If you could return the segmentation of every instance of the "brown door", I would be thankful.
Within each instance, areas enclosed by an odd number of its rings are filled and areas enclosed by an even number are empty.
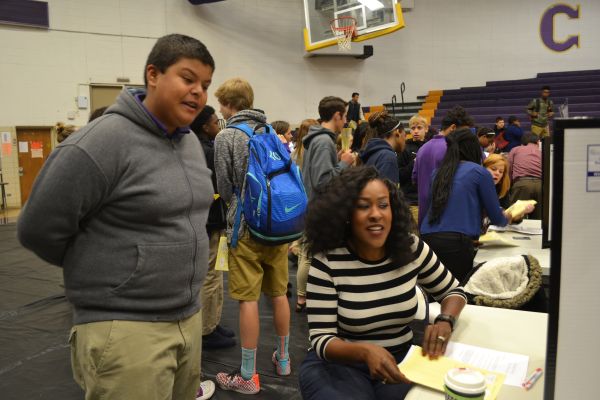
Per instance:
[[[44,163],[51,151],[51,132],[50,128],[17,128],[17,138],[18,144],[17,149],[18,153],[21,199],[21,205],[24,205],[30,194],[33,183]]]

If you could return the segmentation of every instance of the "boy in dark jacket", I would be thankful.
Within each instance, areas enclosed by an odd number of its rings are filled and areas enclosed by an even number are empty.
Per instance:
[[[214,140],[220,129],[218,118],[213,107],[207,105],[190,126],[200,141],[209,168],[212,172],[212,181],[215,194],[209,213],[206,227],[209,238],[209,260],[208,271],[201,292],[202,314],[202,345],[204,349],[211,349],[231,347],[235,345],[234,332],[220,325],[223,302],[223,272],[215,270],[216,260],[220,238],[224,233],[226,226],[226,207],[225,203],[218,193],[214,162]]]
[[[502,152],[509,152],[515,147],[520,147],[523,134],[523,130],[520,126],[520,120],[515,116],[510,116],[508,120],[509,124],[505,130],[504,137],[508,144],[503,148]]]
[[[369,121],[370,126],[374,131],[374,137],[368,141],[364,150],[360,155],[363,164],[375,166],[381,175],[386,178],[397,184],[399,180],[399,170],[398,166],[397,153],[402,153],[405,146],[405,133],[401,122],[395,118],[388,115],[386,111],[378,112],[370,116]]]

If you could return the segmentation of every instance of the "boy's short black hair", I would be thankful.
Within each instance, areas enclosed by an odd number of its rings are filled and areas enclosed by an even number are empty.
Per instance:
[[[513,124],[514,122],[519,120],[516,116],[512,115],[514,116],[510,116],[508,120],[509,124]]]
[[[550,90],[550,86],[546,85],[542,86],[541,90],[543,91],[547,90]]]
[[[213,114],[215,114],[215,109],[209,105],[205,105],[205,106],[195,119],[190,126],[191,130],[197,135],[206,133],[204,130],[203,126],[209,121]]]
[[[166,71],[168,67],[176,63],[182,58],[195,59],[211,67],[214,72],[215,66],[214,60],[205,45],[197,39],[181,34],[169,34],[158,39],[151,51],[147,59],[144,69],[144,84],[147,86],[146,70],[149,65],[154,65],[162,74]]]
[[[503,120],[505,119],[501,116],[497,116],[495,120],[496,122],[496,123],[502,120]]]
[[[105,106],[103,107],[98,108],[91,113],[89,117],[88,123],[91,122],[96,119],[103,115],[105,111],[106,111],[108,107]]]
[[[539,141],[539,136],[535,134],[530,132],[526,132],[522,137],[521,139],[521,143],[524,145],[531,144],[529,143],[537,144]]]
[[[320,118],[323,122],[327,122],[332,119],[336,112],[340,112],[341,117],[346,113],[346,109],[347,103],[339,97],[331,96],[327,96],[320,101],[318,108]]]
[[[359,96],[359,93],[357,92],[353,92],[351,97],[358,96]]]

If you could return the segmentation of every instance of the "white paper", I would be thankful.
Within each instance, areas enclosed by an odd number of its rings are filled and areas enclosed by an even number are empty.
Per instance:
[[[33,149],[32,147],[31,152],[31,158],[43,158],[43,149]]]
[[[542,229],[540,228],[527,227],[520,225],[514,225],[510,224],[503,227],[492,225],[489,226],[489,230],[495,231],[499,232],[510,231],[526,234],[535,235],[542,235]]]
[[[469,364],[473,366],[491,371],[501,372],[507,375],[504,384],[520,387],[526,378],[528,367],[529,357],[525,355],[503,352],[465,344],[453,342],[449,342],[444,356]]]
[[[29,151],[28,142],[26,141],[19,141],[18,144],[19,153],[28,153]]]

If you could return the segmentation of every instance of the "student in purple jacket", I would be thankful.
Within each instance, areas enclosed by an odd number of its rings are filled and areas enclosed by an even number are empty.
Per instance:
[[[466,128],[473,125],[473,120],[462,106],[456,106],[449,111],[442,121],[440,133],[434,137],[418,150],[412,174],[412,181],[417,184],[419,209],[418,216],[418,224],[420,227],[427,211],[427,206],[431,181],[432,172],[440,166],[445,155],[447,147],[446,138],[451,133],[460,128]]]

